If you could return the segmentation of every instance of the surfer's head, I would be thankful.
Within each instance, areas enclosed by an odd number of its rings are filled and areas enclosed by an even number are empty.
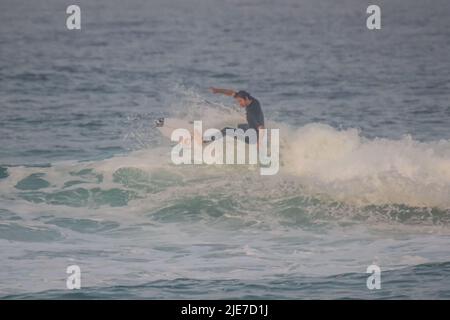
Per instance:
[[[242,108],[246,107],[252,103],[253,97],[247,92],[242,90],[235,93],[234,97]]]

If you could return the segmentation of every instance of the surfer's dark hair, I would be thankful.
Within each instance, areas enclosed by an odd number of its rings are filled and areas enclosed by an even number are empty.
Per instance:
[[[243,90],[236,92],[234,95],[235,98],[240,97],[240,98],[253,100],[253,97],[247,92]]]

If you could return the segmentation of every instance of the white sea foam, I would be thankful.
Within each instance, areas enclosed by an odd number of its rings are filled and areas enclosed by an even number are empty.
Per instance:
[[[282,154],[285,172],[301,177],[304,184],[316,191],[326,193],[339,200],[363,205],[374,204],[405,204],[411,206],[426,206],[446,208],[450,208],[450,141],[424,142],[415,141],[408,135],[399,140],[381,139],[366,139],[357,129],[338,130],[323,124],[310,124],[301,128],[295,129],[288,129],[283,133],[288,136],[288,143]]]
[[[450,209],[450,141],[420,142],[406,136],[398,140],[365,138],[361,132],[356,129],[339,130],[324,124],[314,123],[298,128],[276,123],[268,123],[269,127],[280,129],[282,142],[280,153],[281,163],[280,176],[285,177],[294,177],[300,186],[313,194],[324,194],[333,199],[355,205],[370,205],[401,204],[413,207],[437,207],[443,209]],[[219,166],[200,169],[195,167],[181,168],[172,165],[170,161],[170,145],[131,152],[103,160],[87,162],[67,162],[55,163],[51,168],[34,168],[18,167],[8,168],[9,178],[0,180],[0,186],[5,194],[12,192],[19,181],[36,172],[46,173],[44,179],[50,182],[50,189],[56,190],[63,187],[67,181],[74,178],[71,173],[87,169],[93,169],[95,173],[102,175],[101,189],[118,187],[113,174],[122,168],[134,168],[146,173],[156,172],[163,168],[175,174],[187,175],[189,180],[196,176],[201,179],[211,176],[222,176],[221,183],[227,182],[234,186],[240,178],[256,179],[255,172],[241,166]],[[236,112],[229,113],[203,105],[200,111],[196,102],[197,109],[193,108],[187,111],[186,118],[202,117],[211,123],[236,119]],[[283,178],[273,178],[275,186]],[[197,183],[196,188],[201,190],[201,185]],[[89,187],[89,183],[82,186]],[[267,190],[261,192],[271,193]]]

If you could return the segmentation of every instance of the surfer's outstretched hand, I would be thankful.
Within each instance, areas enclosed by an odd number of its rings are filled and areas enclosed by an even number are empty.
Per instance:
[[[217,88],[213,87],[208,88],[210,89],[212,93],[217,94],[219,93],[222,94],[229,96],[234,96],[235,92],[234,90],[226,89]]]

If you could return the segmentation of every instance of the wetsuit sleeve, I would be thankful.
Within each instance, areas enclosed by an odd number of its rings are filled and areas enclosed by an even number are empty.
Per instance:
[[[249,114],[249,118],[248,120],[250,127],[257,128],[260,126],[264,126],[264,117],[261,109],[259,105],[257,105],[253,111]]]

